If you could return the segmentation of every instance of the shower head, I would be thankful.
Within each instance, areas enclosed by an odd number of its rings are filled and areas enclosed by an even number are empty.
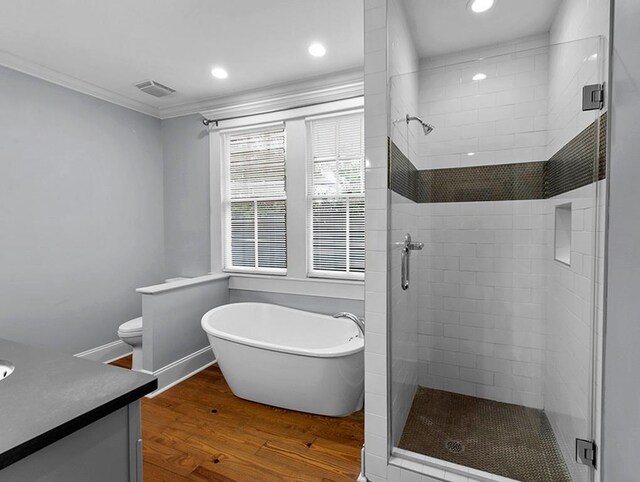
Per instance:
[[[407,113],[406,118],[406,122],[408,125],[410,121],[417,121],[421,124],[425,136],[429,134],[434,130],[435,126],[432,125],[423,121],[423,120],[416,116],[410,116]]]

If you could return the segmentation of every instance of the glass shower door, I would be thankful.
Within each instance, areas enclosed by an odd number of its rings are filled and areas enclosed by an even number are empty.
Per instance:
[[[390,201],[389,371],[392,454],[442,469],[442,461],[448,462],[448,470],[462,474],[494,474],[523,481],[589,481],[594,470],[576,462],[576,439],[595,440],[599,434],[594,429],[598,411],[593,393],[598,390],[599,336],[602,332],[600,276],[603,258],[604,179],[606,175],[604,138],[606,115],[603,110],[582,111],[582,86],[602,83],[602,39],[594,38],[556,45],[540,44],[461,62],[460,57],[424,62],[420,71],[394,77],[390,81],[389,157]],[[408,233],[425,248],[407,255],[403,243]],[[409,283],[405,290],[405,261],[409,259]],[[432,133],[423,127],[427,123],[436,126]]]

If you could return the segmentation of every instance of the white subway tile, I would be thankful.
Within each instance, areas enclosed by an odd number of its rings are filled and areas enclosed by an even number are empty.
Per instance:
[[[512,390],[512,403],[538,409],[544,408],[544,398],[542,393],[538,392],[529,392],[517,390]]]
[[[488,272],[493,271],[493,260],[488,258],[462,257],[460,259],[460,271],[481,271]]]
[[[476,383],[482,385],[494,385],[494,372],[476,369],[462,367],[460,370],[460,378],[463,380]]]
[[[365,381],[366,393],[374,393],[380,395],[386,395],[387,389],[387,380],[385,375],[380,375],[373,373],[369,372],[365,372]]]
[[[513,361],[501,358],[497,358],[490,356],[478,355],[476,359],[476,364],[477,368],[487,371],[490,371],[500,373],[512,373],[512,362]]]
[[[386,356],[382,354],[378,354],[372,353],[366,350],[365,355],[365,371],[375,374],[382,375],[386,374]]]
[[[442,352],[443,361],[444,363],[461,367],[472,368],[476,368],[476,355],[464,353],[447,351]]]
[[[508,403],[512,403],[512,391],[510,388],[500,387],[485,385],[479,385],[477,388],[477,395],[480,397],[501,402]]]
[[[477,384],[458,379],[445,378],[443,382],[443,386],[445,390],[467,395],[471,396],[475,396],[477,393]]]

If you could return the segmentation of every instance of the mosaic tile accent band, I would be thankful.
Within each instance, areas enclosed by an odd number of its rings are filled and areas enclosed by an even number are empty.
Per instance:
[[[607,116],[605,112],[599,119],[590,125],[568,143],[548,160],[519,163],[440,169],[418,170],[393,142],[389,141],[389,188],[401,195],[418,203],[432,203],[547,199],[606,178],[606,136]],[[597,165],[594,155],[598,151]]]
[[[509,164],[476,166],[465,168],[441,169],[418,171],[418,189],[421,195],[418,202],[438,203],[449,202],[489,201],[538,199],[544,196],[544,162],[528,162]]]

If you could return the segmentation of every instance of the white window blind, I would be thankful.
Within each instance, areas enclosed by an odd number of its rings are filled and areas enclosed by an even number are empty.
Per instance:
[[[307,119],[310,158],[308,169],[308,188],[309,270],[310,276],[363,279],[365,262],[364,136],[364,122],[362,112]]]
[[[225,268],[231,270],[259,272],[286,273],[287,261],[286,226],[285,156],[285,126],[279,125],[256,129],[226,133],[224,137],[224,149],[225,171],[223,191],[224,195],[225,226],[224,233]]]

